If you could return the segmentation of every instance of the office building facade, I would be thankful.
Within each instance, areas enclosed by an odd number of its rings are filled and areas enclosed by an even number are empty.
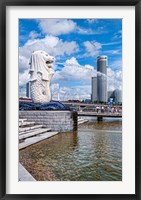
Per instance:
[[[122,91],[118,89],[114,90],[113,94],[114,98],[114,102],[117,104],[118,103],[122,103]]]
[[[121,104],[122,102],[122,91],[118,89],[117,89],[113,91],[108,91],[108,101],[110,101],[110,99],[113,99],[113,102],[116,104]]]

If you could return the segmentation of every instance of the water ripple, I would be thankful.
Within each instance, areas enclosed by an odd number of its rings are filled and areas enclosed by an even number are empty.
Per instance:
[[[89,122],[80,126],[78,132],[70,133],[61,133],[51,138],[46,140],[20,151],[20,161],[34,177],[38,180],[50,180],[73,181],[122,181],[122,143],[121,122],[114,121],[116,122]]]

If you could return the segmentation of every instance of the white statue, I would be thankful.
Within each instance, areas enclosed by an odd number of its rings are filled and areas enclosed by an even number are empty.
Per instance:
[[[52,77],[54,73],[52,66],[54,61],[54,57],[50,56],[49,54],[44,51],[40,50],[39,50],[32,53],[30,61],[30,71],[29,69],[30,77],[30,87],[31,97],[34,103],[46,103],[50,101],[51,100],[50,83]]]

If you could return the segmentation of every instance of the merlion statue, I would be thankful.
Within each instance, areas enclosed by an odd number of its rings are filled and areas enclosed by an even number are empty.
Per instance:
[[[46,103],[50,102],[51,99],[50,84],[51,79],[54,73],[53,68],[52,70],[52,65],[54,61],[54,57],[50,56],[49,54],[44,51],[40,50],[39,50],[32,53],[30,61],[30,71],[29,69],[30,77],[30,89],[32,101],[35,103]]]

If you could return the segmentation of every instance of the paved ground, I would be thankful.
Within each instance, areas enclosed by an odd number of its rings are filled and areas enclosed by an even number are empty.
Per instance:
[[[19,181],[36,181],[32,175],[19,163]]]

